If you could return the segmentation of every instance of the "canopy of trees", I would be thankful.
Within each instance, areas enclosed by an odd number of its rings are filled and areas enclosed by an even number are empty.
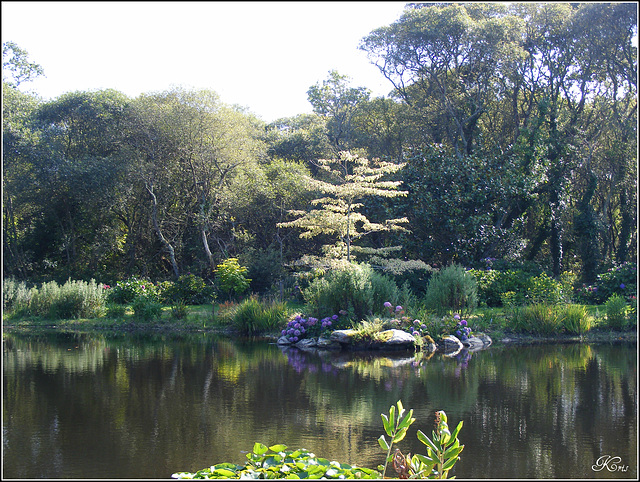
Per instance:
[[[334,71],[307,91],[314,112],[266,124],[246,111],[224,104],[213,91],[177,89],[130,98],[113,90],[68,93],[46,102],[23,88],[44,69],[28,59],[28,54],[10,41],[3,45],[3,275],[32,280],[96,278],[108,282],[133,275],[170,279],[188,271],[209,277],[221,260],[235,256],[248,266],[256,289],[268,289],[268,280],[281,278],[294,260],[322,253],[322,246],[335,241],[322,236],[299,237],[314,214],[336,212],[323,193],[340,192],[340,183],[327,177],[322,159],[341,160],[340,152],[397,166],[376,180],[403,191],[404,196],[356,196],[348,201],[359,215],[349,219],[349,230],[338,235],[346,240],[388,220],[406,220],[405,230],[378,229],[362,239],[360,249],[403,246],[403,257],[438,266],[455,261],[473,267],[488,257],[517,262],[532,261],[556,276],[569,269],[589,283],[601,269],[636,258],[637,244],[637,10],[633,3],[435,3],[407,5],[400,19],[363,37],[360,47],[389,82],[390,96],[372,98],[367,88],[350,86],[349,77]],[[317,232],[330,233],[329,223]]]

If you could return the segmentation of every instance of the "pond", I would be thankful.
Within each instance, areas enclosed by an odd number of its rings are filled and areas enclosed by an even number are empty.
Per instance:
[[[405,453],[425,453],[415,434],[418,428],[431,435],[435,410],[446,410],[450,426],[465,421],[459,437],[465,448],[451,475],[464,478],[637,478],[637,344],[553,344],[526,346],[495,345],[485,350],[449,358],[439,354],[428,357],[409,352],[384,354],[331,352],[309,353],[260,341],[238,341],[207,335],[97,335],[75,334],[28,335],[5,334],[3,353],[3,478],[167,478],[176,471],[193,471],[220,462],[242,463],[255,442],[309,449],[318,456],[375,469],[385,458],[376,440],[383,432],[380,414],[400,399],[407,409],[414,408],[416,420],[399,448]]]

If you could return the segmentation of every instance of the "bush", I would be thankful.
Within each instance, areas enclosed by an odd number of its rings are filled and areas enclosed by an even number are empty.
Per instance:
[[[127,309],[125,305],[117,304],[107,304],[107,317],[112,319],[116,319],[123,318],[126,314],[126,309]]]
[[[181,302],[185,304],[190,304],[195,305],[211,303],[215,297],[214,286],[208,286],[203,278],[189,273],[190,274],[180,276],[177,281],[163,284],[162,297],[166,303],[172,303]]]
[[[624,329],[627,325],[627,318],[628,306],[623,297],[615,293],[614,295],[610,296],[604,305],[608,327],[614,329]]]
[[[472,274],[467,272],[464,267],[454,264],[443,269],[432,276],[429,282],[425,296],[425,304],[427,308],[439,314],[444,314],[450,311],[461,313],[469,312],[477,307],[477,283],[475,278]]]
[[[280,302],[261,302],[257,297],[253,296],[241,302],[235,309],[233,314],[232,323],[237,330],[242,334],[250,336],[263,333],[277,331],[285,323],[288,311],[286,303]]]
[[[178,301],[175,305],[171,307],[170,311],[171,313],[171,317],[176,320],[182,320],[186,319],[189,314],[189,307],[182,301]]]
[[[567,301],[563,291],[563,285],[562,283],[551,278],[547,275],[543,273],[530,279],[528,283],[526,298],[528,303],[533,304],[541,304],[539,303],[554,304],[561,303]]]
[[[222,292],[226,293],[228,297],[236,296],[246,292],[249,287],[252,280],[245,277],[245,273],[247,272],[247,268],[239,265],[237,258],[228,258],[216,267],[215,273],[217,277],[219,287]]]
[[[132,303],[137,298],[141,296],[148,298],[157,298],[158,294],[156,288],[152,282],[148,280],[138,278],[134,276],[125,280],[117,282],[115,287],[110,288],[108,291],[108,301],[113,303],[126,304]]]
[[[613,267],[604,272],[597,275],[595,285],[584,285],[580,288],[576,290],[576,295],[579,300],[585,303],[592,304],[601,304],[606,302],[612,295],[617,294],[623,297],[630,297],[636,295],[637,285],[637,267],[636,263],[627,262]]]
[[[162,314],[162,304],[155,300],[152,296],[148,297],[144,296],[139,296],[133,301],[132,306],[133,311],[136,318],[142,321],[148,322],[160,319]]]
[[[368,315],[382,313],[383,308],[382,301],[388,300],[396,304],[399,292],[398,287],[392,279],[383,274],[375,272],[369,264],[363,264],[352,263],[344,268],[331,271],[323,277],[314,279],[302,293],[311,313],[317,317],[330,313],[337,313],[344,310],[351,320],[362,320]]]
[[[5,314],[10,313],[17,316],[28,313],[32,298],[36,292],[35,288],[29,288],[25,282],[19,282],[13,279],[5,279],[3,282],[3,310]]]

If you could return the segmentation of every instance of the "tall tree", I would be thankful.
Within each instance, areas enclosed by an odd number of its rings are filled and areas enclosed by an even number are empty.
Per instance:
[[[349,77],[332,70],[327,79],[310,87],[307,93],[309,101],[312,105],[315,113],[327,119],[327,130],[329,138],[336,152],[352,148],[353,126],[352,121],[361,103],[368,100],[370,94],[369,90],[363,87],[349,87]]]

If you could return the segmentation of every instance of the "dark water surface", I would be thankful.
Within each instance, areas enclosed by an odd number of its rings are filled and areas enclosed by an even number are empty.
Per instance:
[[[207,335],[163,336],[107,336],[79,334],[26,336],[5,334],[3,353],[3,478],[167,478],[176,471],[193,471],[220,462],[244,463],[244,454],[257,442],[309,449],[323,458],[374,468],[385,459],[376,439],[383,433],[380,415],[400,398],[407,409],[414,408],[416,421],[399,448],[404,452],[426,452],[414,434],[419,429],[430,435],[436,410],[446,410],[451,427],[465,420],[459,437],[465,448],[451,475],[463,478],[637,478],[637,344],[565,344],[530,346],[494,346],[486,350],[453,358],[435,355],[430,358],[398,353],[386,357],[343,353],[310,354],[262,342],[237,342]]]

